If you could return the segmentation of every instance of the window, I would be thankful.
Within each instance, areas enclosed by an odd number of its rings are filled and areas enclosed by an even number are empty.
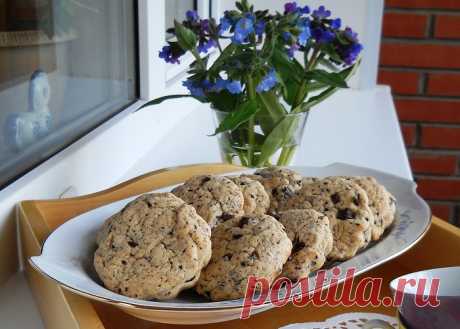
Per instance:
[[[138,86],[136,34],[136,1],[116,0],[101,0],[97,1],[83,0],[0,0],[0,187],[6,184],[46,159],[115,114],[138,98]]]
[[[174,21],[175,19],[180,21],[183,20],[188,10],[198,10],[198,5],[196,0],[168,0],[165,4],[165,24],[166,22],[165,31],[169,28],[174,26]],[[174,35],[166,33],[166,39],[168,40],[174,37],[172,36]]]
[[[211,12],[211,8],[213,4],[213,0],[165,0],[165,31],[174,26],[174,19],[181,21],[185,20],[187,10],[196,10],[198,14],[201,18],[207,18],[212,17]],[[194,60],[193,56],[187,54],[181,59],[182,65],[169,65],[166,72],[166,82],[175,82],[177,77],[186,71],[188,67]],[[172,34],[166,32],[165,36],[165,40],[168,41],[175,38]]]

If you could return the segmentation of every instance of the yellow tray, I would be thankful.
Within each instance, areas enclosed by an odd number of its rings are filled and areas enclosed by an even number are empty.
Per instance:
[[[36,201],[24,201],[19,205],[20,229],[27,278],[47,328],[66,329],[142,329],[178,328],[182,326],[177,325],[155,324],[132,317],[112,306],[91,301],[65,290],[50,280],[46,279],[32,269],[28,263],[28,258],[40,254],[42,244],[52,231],[71,218],[84,212],[109,203],[166,186],[182,182],[193,175],[209,173],[226,173],[241,170],[240,167],[222,164],[203,164],[163,169],[149,173],[101,192],[76,198],[56,200]],[[405,254],[365,274],[366,277],[384,277],[384,296],[391,296],[387,284],[393,279],[404,274],[424,269],[451,266],[460,266],[460,255],[457,251],[460,245],[460,230],[444,221],[434,217],[432,226],[420,242]],[[356,306],[347,308],[342,306],[316,308],[310,305],[302,309],[289,305],[282,308],[273,309],[254,316],[247,320],[236,320],[222,323],[194,326],[187,326],[187,328],[240,328],[245,329],[268,328],[277,328],[290,323],[316,321],[322,321],[339,313],[352,312],[377,312],[395,316],[396,310],[391,307],[372,307],[360,308]]]

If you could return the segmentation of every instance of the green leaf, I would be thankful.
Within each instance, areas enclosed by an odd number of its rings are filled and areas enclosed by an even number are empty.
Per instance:
[[[285,145],[291,140],[293,132],[295,131],[299,122],[299,117],[294,115],[286,115],[279,123],[271,132],[267,137],[261,149],[261,154],[259,160],[259,165],[267,162],[274,153]]]
[[[307,89],[309,93],[323,89],[327,88],[329,86],[325,84],[320,82],[309,82],[311,83],[307,83]]]
[[[287,113],[287,112],[281,103],[279,97],[272,91],[268,92],[257,94],[257,98],[261,111],[257,113],[256,118],[264,134],[267,135],[271,132],[276,125]]]
[[[344,88],[348,88],[348,86],[342,75],[340,73],[328,72],[324,70],[318,69],[317,70],[313,70],[305,73],[306,78],[311,80],[315,80],[315,81],[324,83],[333,87]]]
[[[271,58],[273,54],[273,52],[276,46],[276,40],[277,39],[272,36],[267,36],[265,39],[263,46],[260,53],[260,57],[267,59]],[[266,27],[267,30],[272,28],[271,24],[273,23],[269,22]]]
[[[238,95],[234,95],[230,93],[226,90],[223,90],[219,92],[211,92],[207,94],[207,97],[212,104],[214,108],[220,111],[228,112],[232,112],[236,107],[239,102],[241,102],[241,97],[238,97]]]
[[[209,71],[216,74],[221,71],[221,67],[226,61],[226,60],[232,56],[237,48],[237,47],[234,43],[230,43],[223,51],[210,68]]]
[[[229,113],[214,132],[213,136],[226,131],[230,131],[235,129],[243,123],[249,120],[259,109],[255,100],[250,100],[240,105],[241,106],[237,110]]]
[[[298,61],[294,59],[290,60],[286,53],[277,46],[273,51],[272,64],[277,72],[281,75],[281,77],[285,82],[288,80],[294,80],[300,84],[303,79],[303,75],[304,69]]]
[[[175,28],[175,32],[178,42],[182,48],[187,50],[191,50],[195,49],[197,41],[197,40],[196,36],[194,32],[175,20],[174,23]]]
[[[236,2],[235,4],[236,8],[243,12],[245,11],[245,9],[243,5],[239,2]]]
[[[248,144],[248,140],[249,132],[248,125],[241,125],[236,129],[231,132],[231,146],[235,149],[246,149]],[[260,152],[261,147],[264,143],[265,135],[255,132],[254,133],[255,144],[253,146],[253,151]]]
[[[330,87],[316,96],[312,97],[306,102],[302,104],[297,108],[296,107],[295,112],[301,112],[309,109],[314,106],[318,104],[335,93],[339,89],[336,87]],[[353,65],[345,69],[338,73],[345,82],[355,73],[357,69],[360,64],[360,60]]]
[[[280,100],[276,93],[272,91],[257,94],[258,99],[261,106],[272,119],[277,122],[288,113],[280,102]]]
[[[154,105],[157,105],[167,100],[172,99],[189,97],[193,98],[203,103],[205,103],[205,100],[202,98],[190,95],[191,94],[177,94],[173,95],[170,95],[157,98],[153,100],[149,101],[141,106],[137,111],[143,108]]]
[[[307,110],[314,106],[318,104],[335,93],[338,89],[337,87],[329,87],[329,88],[322,92],[316,96],[311,97],[308,101],[304,103],[299,106],[299,110],[295,112],[301,112],[307,109]]]

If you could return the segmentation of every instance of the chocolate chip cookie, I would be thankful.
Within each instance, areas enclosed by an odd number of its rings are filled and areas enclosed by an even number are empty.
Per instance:
[[[303,277],[307,277],[310,273],[319,269],[323,266],[333,246],[333,237],[327,216],[312,209],[298,209],[285,211],[279,214],[279,220],[284,226],[289,237],[293,243],[293,247],[291,255],[283,268],[283,275],[294,281],[296,281]]]
[[[355,176],[351,177],[343,177],[346,179],[350,180],[360,186],[367,194],[369,201],[369,206],[374,216],[374,222],[371,228],[372,232],[372,239],[375,241],[379,239],[384,232],[386,228],[390,226],[395,218],[396,206],[395,198],[389,193],[383,185],[379,184],[375,178],[367,176]]]
[[[239,187],[243,194],[244,200],[244,205],[243,209],[245,215],[251,215],[264,214],[268,211],[270,204],[270,198],[262,184],[258,181],[253,179],[246,176],[237,176],[233,177],[227,177],[230,179]]]
[[[243,214],[244,200],[243,194],[238,186],[228,178],[220,176],[204,175],[199,175],[191,178],[181,185],[173,189],[172,193],[194,207],[199,215],[213,228],[220,223],[232,218]]]
[[[302,176],[298,173],[290,169],[279,167],[268,167],[257,171],[252,175],[248,176],[261,182],[270,197],[270,213],[277,213],[279,204],[283,202],[301,188],[302,184]]]
[[[282,224],[272,217],[267,215],[254,215],[234,218],[219,225],[213,230],[212,239],[212,256],[208,266],[202,272],[196,287],[198,293],[216,301],[243,298],[249,276],[264,277],[271,283],[281,273],[283,266],[291,252],[292,244],[286,233]]]
[[[206,266],[211,256],[211,234],[209,226],[196,212],[194,208],[188,205],[182,200],[170,193],[154,193],[141,196],[128,204],[123,210],[109,218],[98,236],[98,247],[94,255],[94,267],[101,280],[108,289],[126,296],[148,300],[153,299],[164,300],[176,297],[181,290],[194,286],[198,279],[202,268]]]
[[[312,208],[326,215],[329,219],[333,234],[334,240],[333,249],[328,258],[336,260],[345,260],[354,256],[358,250],[367,245],[371,239],[371,226],[374,220],[373,214],[370,209],[366,192],[356,184],[350,181],[337,177],[332,177],[304,183],[302,188],[280,206],[280,210],[299,209],[303,208],[306,209]]]

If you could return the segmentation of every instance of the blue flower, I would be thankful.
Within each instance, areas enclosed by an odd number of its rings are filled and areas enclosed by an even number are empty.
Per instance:
[[[312,14],[315,18],[319,19],[323,19],[327,18],[331,16],[331,11],[327,10],[326,9],[324,6],[320,6],[317,10],[314,10]]]
[[[297,11],[298,7],[296,2],[289,2],[284,5],[285,14],[287,14],[292,13]]]
[[[202,88],[207,91],[208,90],[209,90],[213,87],[213,83],[207,79],[206,79],[202,81]]]
[[[234,80],[236,81],[227,80],[226,85],[226,89],[232,94],[238,94],[242,93],[242,86],[240,81]]]
[[[356,60],[363,49],[363,47],[360,43],[357,43],[350,45],[338,51],[343,61],[348,65],[352,65]]]
[[[311,35],[311,31],[309,27],[305,27],[301,33],[300,33],[298,38],[298,42],[300,45],[305,46],[308,40],[310,39]]]
[[[211,85],[210,91],[215,92],[219,92],[226,88],[227,84],[227,81],[219,77],[216,81],[214,85],[212,87]]]
[[[262,37],[263,33],[264,33],[266,24],[265,23],[263,20],[260,20],[256,23],[255,28],[255,32],[258,37]]]
[[[219,35],[221,35],[228,30],[229,30],[232,25],[232,24],[231,20],[225,17],[221,17],[223,18],[220,18],[219,31]]]
[[[344,31],[345,36],[352,42],[358,42],[358,34],[351,29],[350,27],[346,27]]]
[[[286,31],[282,33],[282,38],[287,42],[289,42],[291,40],[292,34],[289,32]]]
[[[207,86],[205,89],[210,91],[211,92],[220,92],[225,89],[232,94],[238,94],[242,93],[242,85],[240,81],[236,80],[225,80],[220,77],[219,76],[214,84],[211,83],[208,88]]]
[[[189,90],[191,95],[197,97],[205,97],[204,91],[202,87],[199,83],[194,82],[190,80],[185,80],[182,84]]]
[[[252,33],[254,32],[254,21],[252,17],[250,16],[249,16],[239,19],[235,26],[235,32],[232,38],[232,42],[236,43],[237,44],[241,44],[247,41],[247,37]]]
[[[341,20],[340,18],[336,18],[331,21],[330,25],[332,29],[339,29],[341,26]]]
[[[298,43],[303,46],[305,46],[307,42],[310,38],[311,37],[310,20],[307,18],[301,18],[299,21],[298,26],[300,33],[298,37]]]
[[[194,10],[189,10],[186,12],[186,16],[187,20],[193,22],[198,20],[199,18],[198,13]]]
[[[201,33],[209,33],[209,21],[208,19],[204,19],[200,21],[200,27]]]
[[[173,54],[172,47],[170,46],[164,46],[160,52],[159,50],[159,57],[165,60],[166,63],[177,64],[179,64],[180,63],[179,58],[179,56]]]
[[[301,8],[300,12],[302,13],[300,14],[309,14],[310,12],[310,8],[307,6],[303,6],[305,7]]]
[[[297,44],[294,44],[292,45],[286,50],[288,57],[292,59],[294,57],[295,51],[299,50],[300,48],[301,47]]]
[[[197,49],[200,53],[206,53],[212,48],[217,46],[217,44],[215,40],[211,39],[207,40],[205,39],[201,39],[199,42]]]
[[[319,27],[314,29],[313,28],[312,34],[313,38],[319,43],[327,43],[332,42],[335,38],[335,34],[332,32],[326,29],[323,29]]]
[[[308,40],[310,39],[311,35],[310,22],[308,18],[303,18],[305,19],[300,20],[298,28],[300,29],[300,33],[298,37],[298,43],[303,46],[305,46]]]
[[[256,88],[256,91],[259,93],[266,92],[273,88],[277,83],[278,81],[275,70],[271,69],[268,74],[264,77],[263,77],[261,81]]]
[[[306,14],[310,13],[310,10],[308,6],[303,7],[299,7],[296,2],[289,2],[284,5],[284,13],[287,14],[295,13],[300,14]]]

